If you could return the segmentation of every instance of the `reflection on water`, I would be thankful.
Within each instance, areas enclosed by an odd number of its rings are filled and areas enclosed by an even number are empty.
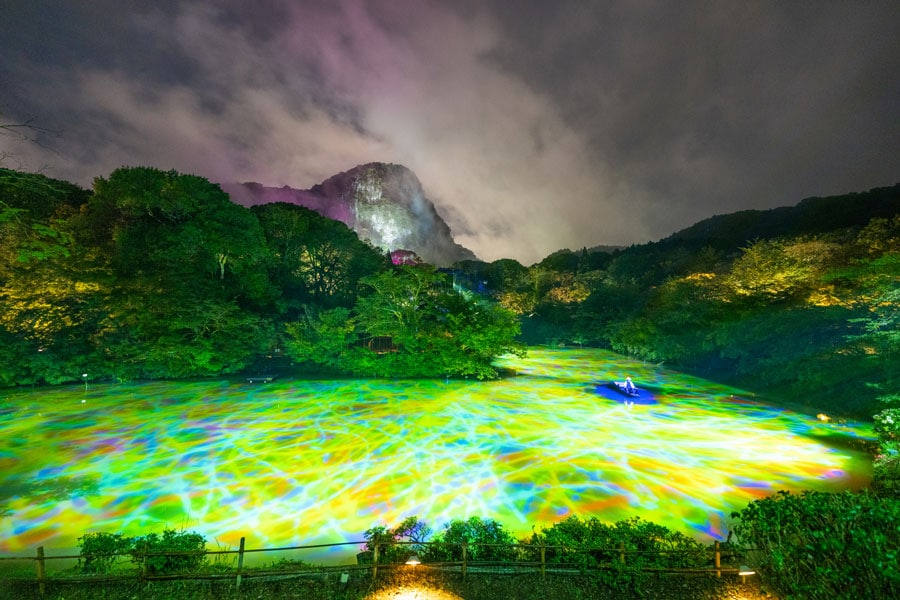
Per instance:
[[[0,412],[0,554],[46,547],[68,549],[87,531],[121,532],[134,535],[170,528],[196,530],[215,544],[234,547],[244,535],[250,548],[360,540],[364,530],[376,524],[395,524],[408,515],[419,515],[437,528],[450,519],[476,515],[494,517],[519,536],[573,514],[614,521],[638,515],[705,540],[727,536],[727,514],[778,489],[834,490],[864,486],[870,474],[870,459],[853,440],[871,435],[863,427],[830,423],[758,403],[740,391],[596,350],[531,349],[527,358],[501,361],[519,376],[493,382],[346,380],[275,382],[249,385],[241,381],[129,384],[5,393]],[[600,390],[605,382],[627,375],[653,392],[654,403],[627,405]]]

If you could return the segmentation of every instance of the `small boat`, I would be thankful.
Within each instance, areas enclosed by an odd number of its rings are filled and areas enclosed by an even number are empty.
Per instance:
[[[642,391],[638,388],[632,386],[630,389],[625,382],[613,381],[609,383],[611,386],[622,394],[629,397],[639,397]]]
[[[650,389],[642,388],[635,388],[630,392],[626,389],[625,382],[609,381],[592,384],[590,390],[595,394],[608,400],[627,405],[653,405],[658,404],[657,393]]]

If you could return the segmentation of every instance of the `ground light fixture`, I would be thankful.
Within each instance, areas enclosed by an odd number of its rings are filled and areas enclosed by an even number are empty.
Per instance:
[[[415,566],[420,565],[421,563],[420,559],[417,557],[418,556],[414,554],[409,557],[405,563],[406,565]]]
[[[756,571],[748,566],[742,564],[739,568],[738,574],[741,576],[742,582],[746,582],[746,577],[752,575],[756,574]]]
[[[412,585],[406,585],[394,586],[378,590],[365,597],[365,600],[463,600],[461,597],[451,592],[425,584],[416,584]]]

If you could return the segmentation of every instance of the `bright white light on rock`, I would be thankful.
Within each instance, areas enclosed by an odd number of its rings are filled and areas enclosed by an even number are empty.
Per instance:
[[[404,234],[408,235],[408,232],[403,232],[394,218],[388,217],[386,218],[378,214],[373,214],[370,219],[371,226],[374,231],[378,233],[383,244],[387,249],[395,249],[394,243]]]

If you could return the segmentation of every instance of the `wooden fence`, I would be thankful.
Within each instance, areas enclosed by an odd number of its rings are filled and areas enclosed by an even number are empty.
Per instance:
[[[654,556],[683,554],[702,555],[710,566],[701,568],[642,567],[640,571],[676,574],[707,574],[720,579],[723,575],[747,576],[753,573],[724,562],[735,557],[732,551],[722,549],[719,542],[704,550],[629,550],[622,542],[615,548],[574,548],[562,546],[511,544],[449,544],[445,542],[394,542],[376,545],[367,560],[353,565],[313,566],[302,564],[288,568],[246,568],[245,557],[250,554],[277,552],[283,557],[286,553],[349,546],[363,547],[366,543],[360,541],[285,547],[247,548],[242,536],[237,550],[167,551],[147,551],[133,550],[127,553],[103,553],[102,558],[127,557],[140,567],[128,573],[113,573],[70,576],[48,576],[47,562],[59,560],[81,560],[92,557],[84,554],[47,556],[43,546],[38,547],[35,556],[2,556],[0,561],[34,561],[36,577],[0,577],[0,581],[37,585],[40,597],[45,595],[47,583],[104,583],[128,581],[215,580],[233,580],[235,588],[240,590],[243,579],[279,576],[318,576],[339,573],[342,581],[346,581],[352,571],[376,580],[380,570],[409,569],[425,569],[459,573],[464,580],[468,573],[495,574],[538,573],[543,581],[549,573],[555,575],[579,575],[591,570],[609,569],[628,564],[641,554]],[[233,567],[220,563],[203,571],[153,574],[148,567],[148,558],[179,557],[234,557]],[[412,547],[406,554],[415,556],[415,549],[426,548],[433,544],[440,544],[442,548],[459,547],[460,560],[436,562],[383,562],[386,548],[407,545]],[[517,549],[519,557],[499,560],[471,560],[471,556],[482,554],[478,548],[502,547]],[[589,553],[611,556],[618,564],[598,564],[587,567],[562,560],[559,556],[570,557]]]

